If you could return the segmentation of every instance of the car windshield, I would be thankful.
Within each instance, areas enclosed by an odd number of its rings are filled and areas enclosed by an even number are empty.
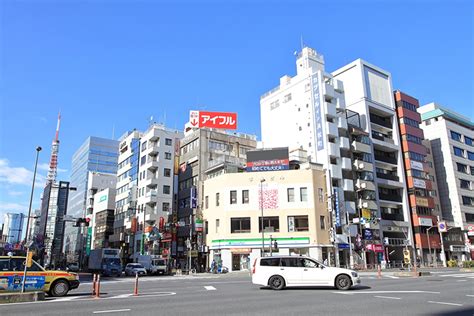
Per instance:
[[[165,265],[165,261],[163,260],[155,260],[154,263],[154,265]]]
[[[115,265],[120,265],[120,259],[116,258],[106,258],[105,261],[106,264]]]
[[[129,264],[129,267],[132,268],[142,268],[144,267],[140,264]]]

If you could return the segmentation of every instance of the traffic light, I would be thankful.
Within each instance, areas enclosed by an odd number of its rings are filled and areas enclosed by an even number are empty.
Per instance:
[[[273,249],[274,251],[278,251],[278,244],[276,240],[273,242]]]
[[[411,261],[410,254],[409,250],[406,250],[406,248],[403,252],[404,258],[404,262],[405,264],[409,264]]]
[[[90,218],[85,218],[85,226],[88,227],[89,227],[90,223],[91,218],[90,220]]]
[[[74,226],[77,227],[81,227],[83,226],[88,227],[90,224],[90,220],[92,219],[88,218],[80,218],[76,219],[76,222]]]
[[[28,268],[32,266],[32,263],[33,253],[34,252],[30,251],[27,253],[26,264],[26,265]]]

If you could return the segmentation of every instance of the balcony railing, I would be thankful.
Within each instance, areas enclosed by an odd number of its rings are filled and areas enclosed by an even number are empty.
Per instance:
[[[397,181],[397,182],[399,181],[399,177],[398,176],[386,173],[381,173],[377,172],[376,174],[378,178],[380,178],[390,180]]]
[[[371,113],[370,118],[371,123],[375,123],[375,124],[389,128],[392,128],[391,122],[383,119],[378,116],[372,115]]]
[[[397,159],[394,157],[387,156],[375,154],[375,160],[376,160],[392,164],[397,164]]]
[[[379,199],[383,200],[399,202],[402,202],[402,197],[400,195],[388,194],[380,193],[379,191]]]
[[[405,246],[405,245],[407,242],[408,241],[404,238],[388,238],[388,243],[389,245],[398,246]]]

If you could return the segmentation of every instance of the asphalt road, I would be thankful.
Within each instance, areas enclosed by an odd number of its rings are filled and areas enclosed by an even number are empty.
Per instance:
[[[474,273],[467,273],[451,271],[439,271],[431,276],[416,278],[398,278],[388,275],[378,279],[373,275],[363,275],[361,285],[349,291],[340,291],[330,288],[302,288],[274,291],[251,284],[249,273],[239,273],[223,275],[206,275],[174,277],[144,277],[139,279],[139,296],[132,296],[134,282],[134,278],[126,278],[103,280],[101,287],[101,298],[90,298],[91,283],[83,283],[67,297],[34,303],[23,303],[0,305],[0,315],[141,315],[321,315],[474,315]]]

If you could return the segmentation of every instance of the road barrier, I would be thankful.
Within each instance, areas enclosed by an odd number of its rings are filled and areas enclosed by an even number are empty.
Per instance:
[[[95,298],[100,298],[100,274],[97,274],[95,288]]]
[[[138,273],[136,273],[135,282],[134,291],[133,295],[136,296],[138,296]]]
[[[93,274],[92,285],[92,296],[95,296],[96,284],[96,274]]]

